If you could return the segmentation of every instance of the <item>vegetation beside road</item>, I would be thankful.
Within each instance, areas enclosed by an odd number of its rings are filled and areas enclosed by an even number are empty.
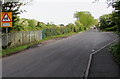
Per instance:
[[[33,42],[29,44],[26,44],[21,46],[15,47],[14,48],[3,49],[2,52],[0,52],[0,54],[2,57],[8,56],[24,50],[37,44],[41,44],[43,42],[48,40],[55,39],[55,38],[59,38],[62,39],[63,37],[68,37],[74,34],[77,34],[74,31],[73,33],[63,34],[62,35],[51,36],[51,37],[48,37],[42,40],[39,40],[35,42]],[[62,38],[61,37],[62,37]]]
[[[52,22],[45,23],[43,22],[38,21],[34,19],[31,19],[21,18],[18,16],[24,12],[26,12],[26,10],[20,10],[21,7],[25,5],[27,4],[25,4],[20,1],[21,2],[17,1],[19,2],[6,2],[3,4],[2,5],[2,11],[5,12],[12,12],[13,27],[9,27],[8,30],[8,32],[12,32],[25,31],[41,30],[52,28],[61,28],[65,27],[69,28],[73,27],[71,28],[78,31],[78,30],[82,31],[80,30],[86,30],[86,29],[91,27],[92,26],[97,24],[98,22],[91,14],[91,13],[87,11],[83,11],[79,12],[79,11],[74,14],[74,16],[76,19],[77,20],[73,23],[70,23],[66,25],[62,24],[57,25]],[[5,33],[6,33],[6,28],[2,28],[2,32]]]
[[[6,2],[3,4],[2,5],[3,8],[2,9],[3,12],[12,12],[13,27],[9,27],[8,29],[8,33],[14,32],[25,31],[29,31],[42,30],[42,34],[43,40],[40,40],[40,42],[46,40],[54,38],[57,38],[69,35],[80,32],[84,31],[88,29],[92,26],[96,25],[98,23],[96,19],[94,19],[94,17],[89,13],[91,12],[84,11],[80,12],[76,12],[74,15],[74,16],[76,19],[77,20],[73,23],[70,23],[66,25],[62,24],[57,25],[52,22],[45,23],[43,22],[38,21],[34,19],[32,19],[20,18],[19,15],[20,14],[27,11],[23,10],[20,10],[20,7],[25,5],[27,4],[22,4],[24,3],[17,1],[19,2]],[[32,44],[29,44],[21,46],[17,45],[20,47],[12,48],[8,49],[6,45],[6,47],[7,48],[3,49],[3,56],[6,55],[22,50],[23,50],[32,45],[34,45],[34,43],[30,43]],[[2,28],[2,33],[6,33],[6,28]]]
[[[115,58],[116,62],[118,62],[119,66],[120,64],[120,41],[119,43],[115,44],[110,47],[110,49],[112,52]]]
[[[18,52],[24,50],[33,44],[28,44],[27,45],[19,46],[20,47],[9,48],[4,50],[3,48],[2,53],[2,55],[1,53],[2,57],[10,55]]]
[[[97,27],[101,29],[103,31],[109,31],[114,32],[118,34],[118,36],[120,36],[120,1],[118,0],[115,1],[114,3],[114,1],[109,3],[109,2],[108,0],[109,7],[112,3],[112,6],[115,10],[110,14],[108,14],[104,15],[99,18],[100,21],[98,26]],[[114,56],[116,61],[120,64],[120,40],[118,40],[118,44],[115,44],[110,47],[110,49]],[[120,37],[117,38],[119,39]],[[111,1],[113,0],[109,0]]]

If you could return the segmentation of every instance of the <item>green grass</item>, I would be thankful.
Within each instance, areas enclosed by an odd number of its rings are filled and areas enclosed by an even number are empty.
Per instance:
[[[75,32],[71,33],[70,33],[59,35],[48,37],[40,41],[50,40],[51,39],[58,38],[71,35],[76,34]]]
[[[113,44],[110,48],[110,50],[115,58],[115,60],[120,66],[120,42],[116,44]]]
[[[0,55],[5,56],[10,55],[15,53],[26,49],[30,46],[35,44],[36,43],[32,43],[30,44],[24,45],[12,48],[7,48],[9,49],[2,50],[2,52],[0,52]]]
[[[40,40],[36,42],[24,45],[12,48],[7,48],[9,49],[2,50],[2,52],[0,52],[0,56],[4,56],[2,57],[7,56],[13,54],[20,51],[24,50],[33,45],[38,44],[44,41],[56,38],[58,38],[71,35],[76,34],[75,32],[71,33],[65,34],[53,36],[52,37],[48,37],[42,40]]]

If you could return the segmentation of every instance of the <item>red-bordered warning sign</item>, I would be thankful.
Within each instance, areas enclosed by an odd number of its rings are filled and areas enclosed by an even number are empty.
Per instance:
[[[1,27],[12,27],[12,12],[1,12]]]
[[[8,14],[6,13],[5,13],[2,19],[2,22],[12,22],[12,21]]]

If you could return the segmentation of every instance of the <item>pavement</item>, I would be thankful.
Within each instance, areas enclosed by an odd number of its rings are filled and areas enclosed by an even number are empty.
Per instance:
[[[120,79],[120,68],[118,64],[114,61],[114,58],[112,54],[108,49],[109,45],[108,47],[106,47],[100,51],[93,55],[92,61],[90,67],[90,69],[88,77],[108,77],[112,79],[112,78],[116,79],[119,78]]]
[[[117,35],[110,32],[100,32],[96,29],[92,29],[85,32],[76,34],[72,36],[65,39],[59,40],[44,46],[30,49],[26,50],[14,55],[6,57],[2,59],[2,76],[5,77],[83,77],[85,73],[89,59],[90,54],[104,46],[114,40],[115,40]]]

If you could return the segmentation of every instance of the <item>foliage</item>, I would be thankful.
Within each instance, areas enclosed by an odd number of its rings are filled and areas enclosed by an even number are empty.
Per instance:
[[[33,19],[27,19],[29,25],[27,26],[33,27],[33,28],[37,26],[38,21],[37,21]]]
[[[78,20],[76,21],[77,27],[80,23],[81,24],[83,25],[85,29],[87,28],[91,28],[89,27],[92,26],[96,24],[97,22],[98,21],[94,19],[94,17],[89,13],[91,12],[86,11],[82,11],[80,12],[76,12],[74,15],[74,17]],[[78,21],[79,21],[79,22],[78,23]]]
[[[111,14],[107,14],[100,17],[100,28],[101,30],[106,30],[107,29],[107,30],[109,29],[109,31],[117,31],[117,32],[120,32],[120,1],[119,0],[114,1],[110,0],[108,1],[108,5],[111,6],[115,9]],[[111,28],[109,29],[109,28]],[[115,28],[114,28],[115,27]],[[113,28],[113,29],[112,29]],[[110,30],[111,29],[111,30]]]
[[[78,28],[80,27],[74,26],[74,24],[68,24],[67,26],[61,27],[53,27],[45,29],[42,31],[42,35],[43,39],[53,36],[65,34],[72,33],[76,32],[75,33],[82,31]]]
[[[11,48],[10,48],[2,50],[2,52],[0,52],[0,56],[4,56],[3,57],[11,55],[16,53],[20,51],[22,51],[29,48],[30,47],[35,46],[33,45],[39,44],[47,40],[50,40],[51,39],[65,37],[76,33],[68,33],[66,34],[58,35],[50,37],[45,38],[45,39],[34,42],[17,47]]]
[[[115,0],[117,1],[111,0],[107,0],[108,2],[108,6],[112,6],[115,10],[110,14],[104,15],[100,17],[100,29],[107,31],[116,31],[118,34],[119,36],[120,32],[120,0]],[[120,40],[117,41],[119,41],[118,44],[116,44],[112,46],[111,46],[110,50],[111,50],[117,62],[120,64]],[[119,37],[118,38],[119,40]]]
[[[60,26],[66,26],[64,24],[60,24]]]
[[[4,2],[6,3],[2,4],[2,12],[12,12],[12,16],[14,16],[12,18],[13,22],[13,26],[15,26],[17,21],[19,21],[19,17],[17,15],[21,13],[23,11],[19,11],[19,10],[22,5],[22,3],[20,2]],[[8,28],[8,31],[12,30],[14,28]],[[5,32],[5,28],[3,28],[2,31]]]
[[[110,49],[112,52],[115,58],[115,59],[118,63],[119,65],[120,63],[120,50],[119,52],[120,48],[120,42],[116,44],[111,46]]]
[[[12,12],[12,19],[13,23],[12,26],[14,27],[10,28],[12,27],[8,28],[8,32],[12,31],[13,30],[19,30],[20,31],[24,28],[22,28],[20,23],[20,25],[16,24],[18,23],[20,19],[18,15],[19,14],[24,13],[22,12],[26,12],[26,10],[20,10],[20,7],[24,5],[28,4],[33,1],[31,0],[25,0],[27,1],[21,0],[14,0],[10,1],[6,0],[8,1],[4,0],[4,3],[2,5],[2,12]],[[2,32],[5,33],[5,28],[2,28]]]
[[[29,47],[39,43],[41,42],[37,41],[35,42],[34,42],[20,46],[17,47],[9,48],[2,50],[2,52],[0,52],[0,56],[1,54],[4,58],[4,56],[8,56],[16,53],[26,49],[29,48]]]
[[[60,26],[60,27],[58,32],[58,29],[57,25],[56,25],[52,22],[49,23],[49,22],[46,24],[42,22],[37,21],[33,19],[27,19],[23,18],[19,19],[21,18],[17,15],[23,13],[22,9],[21,11],[20,8],[22,5],[26,5],[21,2],[4,2],[6,3],[2,4],[3,8],[3,11],[6,12],[12,12],[13,14],[13,19],[12,17],[13,21],[13,26],[12,28],[8,28],[9,32],[24,31],[37,30],[52,29],[52,28],[55,29],[57,28],[57,31],[55,31],[59,34],[61,34],[60,31],[61,29],[63,32],[63,33],[70,32],[76,32],[84,30],[87,30],[85,29],[90,27],[89,26],[93,25],[93,21],[94,19],[89,12],[76,12],[75,17],[78,19],[80,20],[78,20],[74,23],[76,24],[68,24],[65,28],[65,25],[63,24],[58,25]],[[5,32],[5,28],[3,28],[3,32]],[[79,18],[83,18],[81,19]],[[63,30],[64,28],[64,31]]]
[[[120,1],[118,0],[115,2],[113,2],[113,6],[112,4],[113,8],[115,8],[114,15],[113,13],[114,20],[118,28],[117,31],[120,32]]]
[[[116,9],[115,10],[113,15],[114,19],[115,24],[116,23],[117,28],[116,32],[117,31],[119,35],[120,33],[120,0],[116,0],[118,1],[113,2],[112,6],[114,6],[112,7]],[[120,65],[120,41],[119,39],[119,43],[114,46],[113,49],[113,54],[115,55],[116,59]]]
[[[79,27],[80,30],[84,30],[85,28],[81,22],[77,20],[76,19],[75,24],[78,28]]]
[[[100,21],[100,29],[106,31],[116,31],[117,29],[118,28],[114,29],[116,28],[112,29],[111,30],[109,28],[112,28],[116,26],[116,23],[114,22],[113,13],[111,14],[102,15],[99,19]],[[106,29],[108,29],[110,30],[108,30]]]
[[[49,23],[49,22],[45,25],[48,27],[55,27],[56,25],[52,22]]]
[[[116,31],[117,28],[116,24],[115,26],[107,28],[106,27],[106,31]]]
[[[48,26],[46,24],[42,22],[38,22],[36,27],[38,27],[42,29],[44,29]]]

